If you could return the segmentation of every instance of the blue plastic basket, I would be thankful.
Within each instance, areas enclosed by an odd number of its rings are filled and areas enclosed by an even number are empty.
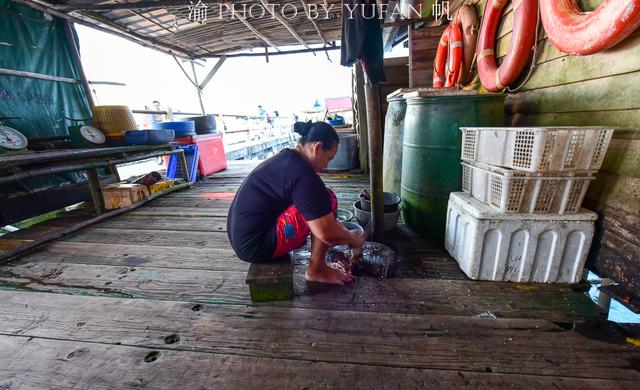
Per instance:
[[[190,180],[193,184],[196,181],[199,158],[199,152],[198,147],[195,143],[191,145],[180,145],[176,147],[184,150],[186,162],[189,173]],[[177,154],[172,154],[170,157],[167,169],[166,177],[171,179],[184,178],[180,168],[179,157]]]

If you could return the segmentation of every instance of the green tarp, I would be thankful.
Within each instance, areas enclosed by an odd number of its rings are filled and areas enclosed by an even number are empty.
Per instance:
[[[91,117],[90,105],[82,84],[45,80],[29,77],[0,75],[0,122],[18,130],[28,137],[67,136],[67,127],[78,123],[68,119],[85,119]],[[62,20],[45,14],[34,9],[5,0],[0,0],[0,68],[15,70],[79,80],[79,73],[73,62],[64,32]],[[49,188],[58,185],[69,182],[77,182],[85,177],[80,174],[73,173],[65,175],[44,177],[23,182],[15,186],[0,189],[1,193]]]

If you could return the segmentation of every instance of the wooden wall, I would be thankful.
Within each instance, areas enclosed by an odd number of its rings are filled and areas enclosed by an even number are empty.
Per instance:
[[[537,126],[556,125],[601,125],[617,127],[602,168],[596,179],[590,186],[584,205],[600,213],[596,236],[590,254],[588,266],[598,274],[618,281],[635,295],[640,295],[640,30],[634,33],[624,41],[608,51],[588,56],[572,56],[560,52],[550,44],[541,26],[537,47],[536,65],[531,76],[519,91],[509,94],[506,100],[507,123],[514,126],[533,125]],[[511,38],[513,16],[510,3],[505,10],[502,25],[498,32],[497,52],[499,59],[505,55]],[[583,10],[594,10],[603,0],[581,0]],[[450,9],[455,9],[463,0],[452,0]],[[485,0],[478,2],[477,7],[481,14]],[[437,44],[438,38],[433,38],[433,43]],[[475,85],[480,87],[476,78]]]
[[[446,26],[415,28],[410,25],[409,32],[410,68],[409,72],[410,76],[409,83],[409,87],[431,87],[433,76],[433,66],[439,42],[443,32]]]
[[[384,125],[384,121],[388,104],[387,101],[387,96],[391,93],[399,89],[409,87],[409,61],[408,57],[398,57],[396,58],[388,58],[384,60],[384,65],[386,81],[380,85],[380,96],[381,108],[382,122]]]

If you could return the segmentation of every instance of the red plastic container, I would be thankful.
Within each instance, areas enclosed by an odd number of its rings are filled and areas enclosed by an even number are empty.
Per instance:
[[[221,135],[217,134],[209,134],[205,135],[195,135],[179,138],[175,141],[181,144],[197,144],[198,146],[200,157],[199,155],[198,171],[202,176],[206,176],[224,169],[227,167],[227,162]]]

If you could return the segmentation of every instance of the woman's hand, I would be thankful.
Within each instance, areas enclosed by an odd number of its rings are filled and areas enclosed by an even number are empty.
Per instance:
[[[360,232],[352,231],[350,232],[351,238],[349,242],[349,246],[352,248],[361,248],[366,240],[366,236],[364,232]]]

